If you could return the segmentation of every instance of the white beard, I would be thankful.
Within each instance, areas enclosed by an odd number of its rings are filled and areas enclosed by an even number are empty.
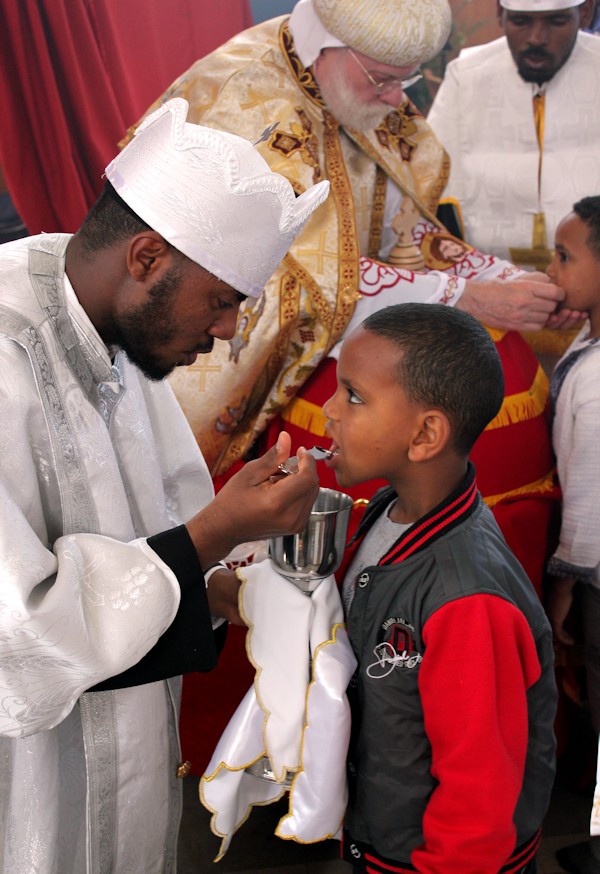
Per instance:
[[[381,103],[376,97],[369,103],[359,103],[356,94],[348,85],[340,70],[336,69],[329,72],[328,76],[323,81],[319,81],[319,86],[325,103],[328,109],[341,125],[362,131],[374,129],[393,108]]]

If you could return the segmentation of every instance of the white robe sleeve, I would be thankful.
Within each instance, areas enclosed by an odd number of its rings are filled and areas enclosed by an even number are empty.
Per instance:
[[[454,197],[460,201],[465,197],[464,181],[462,177],[461,148],[460,138],[461,96],[457,65],[451,62],[447,68],[442,82],[437,92],[427,117],[427,121],[450,157],[450,175],[443,196]]]
[[[58,536],[48,533],[49,519],[56,511],[47,506],[55,467],[50,444],[44,440],[46,426],[37,395],[23,362],[21,353],[3,343],[0,368],[0,735],[20,737],[53,727],[66,717],[83,691],[139,662],[173,621],[180,601],[180,588],[175,575],[143,539],[124,531],[123,542],[113,536],[85,533]],[[107,472],[97,463],[98,476],[90,486],[99,495],[106,488]],[[120,512],[114,504],[113,517]]]
[[[0,596],[0,734],[15,737],[54,727],[68,714],[82,692],[99,682],[120,673],[138,662],[173,621],[179,602],[179,587],[175,576],[143,539],[124,544],[101,535],[79,534],[58,538],[52,551],[44,547],[2,484],[0,488],[0,551],[2,555],[2,592]]]
[[[496,279],[501,280],[515,279],[524,272],[509,263],[473,250],[460,262],[447,271],[433,271],[418,273],[364,257],[360,257],[360,297],[344,334],[346,336],[372,313],[388,306],[410,302],[433,303],[455,306],[465,289],[467,279],[478,280]],[[329,356],[338,360],[342,340],[329,351]],[[415,228],[418,233],[435,226],[424,221]]]

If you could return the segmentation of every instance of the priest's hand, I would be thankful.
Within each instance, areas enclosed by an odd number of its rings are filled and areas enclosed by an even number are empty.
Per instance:
[[[582,311],[566,308],[559,304],[557,308],[549,317],[544,327],[555,330],[570,330],[578,326],[581,322],[587,318],[587,313]],[[552,282],[547,274],[539,271],[532,271],[524,274],[518,278],[518,281],[527,280],[533,280],[548,283]]]
[[[566,327],[557,316],[557,311],[565,295],[563,290],[549,281],[545,274],[534,274],[534,279],[525,274],[511,281],[493,280],[468,280],[461,298],[456,305],[458,309],[468,312],[489,327],[505,330],[534,331],[547,327]],[[564,316],[564,322],[570,321],[569,316]]]
[[[222,559],[236,546],[244,542],[266,539],[284,534],[297,533],[304,528],[318,492],[319,486],[315,460],[301,448],[297,452],[299,467],[298,473],[285,477],[276,476],[279,465],[289,458],[292,441],[286,432],[281,432],[276,445],[260,458],[246,463],[242,469],[228,481],[209,504],[187,523],[187,528],[194,544],[202,567],[208,567]]]

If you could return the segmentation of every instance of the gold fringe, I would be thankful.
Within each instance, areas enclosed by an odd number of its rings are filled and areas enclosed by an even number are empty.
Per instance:
[[[543,477],[535,481],[504,493],[491,496],[485,496],[483,499],[487,506],[492,508],[502,500],[516,496],[526,494],[530,495],[547,493],[553,490],[555,483],[554,471],[551,471]]]
[[[546,405],[549,387],[549,380],[543,368],[539,365],[532,385],[528,390],[505,397],[501,409],[497,415],[487,426],[485,430],[490,430],[533,419],[542,414]]]
[[[319,405],[315,404],[304,399],[296,397],[288,404],[281,414],[283,420],[295,426],[303,429],[317,436],[322,437],[326,435],[325,426],[326,420]]]
[[[535,418],[543,413],[548,393],[548,379],[542,368],[539,366],[533,384],[529,390],[506,397],[499,413],[488,425],[486,431]],[[326,436],[325,425],[326,420],[320,406],[297,396],[286,407],[281,414],[284,421],[320,437]]]
[[[325,419],[319,406],[302,398],[294,398],[282,413],[282,419],[319,437],[326,436],[325,427]],[[503,493],[484,497],[485,503],[491,508],[501,501],[518,495],[529,494],[541,494],[551,492],[555,485],[554,469],[543,477],[533,482]],[[515,421],[522,421],[523,419],[512,419],[504,424],[509,424]],[[521,395],[516,395],[512,397],[520,399]],[[511,416],[515,412],[511,407]],[[540,410],[533,415],[539,415]]]

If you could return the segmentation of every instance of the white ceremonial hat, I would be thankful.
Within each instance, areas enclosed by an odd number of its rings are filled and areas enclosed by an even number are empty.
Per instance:
[[[501,6],[509,11],[526,12],[547,12],[558,11],[578,6],[582,4],[585,0],[499,0]]]
[[[312,0],[316,14],[327,31],[343,44],[378,62],[400,67],[416,65],[429,61],[442,50],[450,34],[452,19],[450,6],[447,0]]]
[[[313,212],[328,196],[329,182],[319,182],[297,198],[289,181],[271,169],[250,142],[238,136],[187,122],[188,102],[176,97],[144,119],[131,142],[106,166],[106,176],[118,194],[140,218],[183,254],[243,294],[254,297],[258,296]]]
[[[304,67],[307,68],[311,66],[324,48],[333,47],[347,47],[344,43],[329,33],[314,10],[312,0],[299,0],[294,7],[290,16],[288,26],[294,42],[294,48]]]

